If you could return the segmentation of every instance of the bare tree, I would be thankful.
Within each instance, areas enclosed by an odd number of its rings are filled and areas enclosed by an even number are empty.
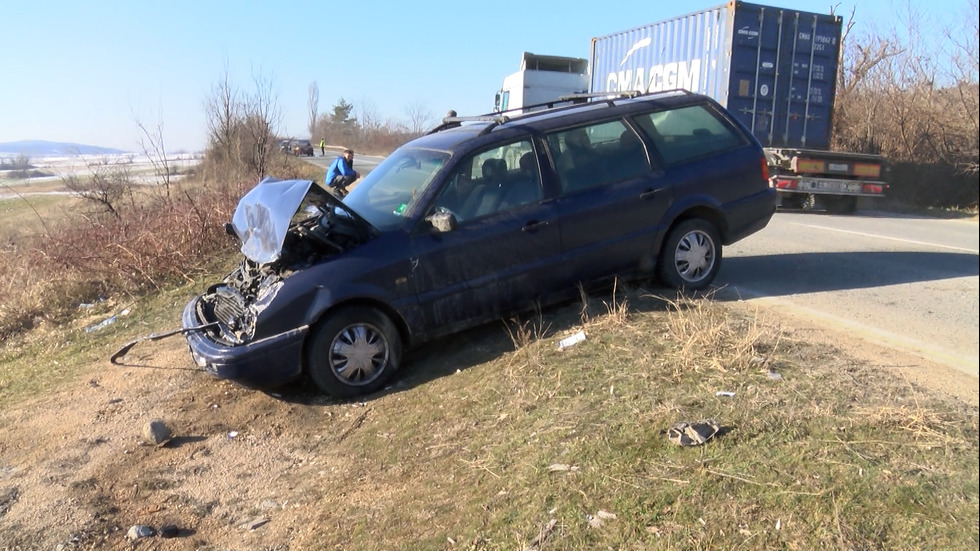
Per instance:
[[[358,119],[362,128],[369,133],[375,132],[384,126],[384,122],[379,114],[375,105],[369,98],[364,98],[359,102],[358,113]]]
[[[240,103],[240,92],[230,83],[227,61],[224,70],[220,76],[218,82],[212,86],[211,93],[205,100],[206,123],[208,128],[209,148],[213,152],[219,152],[225,161],[229,161],[237,157],[238,135],[242,114],[242,107]]]
[[[168,158],[163,135],[163,121],[159,121],[153,131],[149,130],[138,117],[135,122],[143,134],[139,141],[142,151],[149,160],[159,183],[163,185],[166,197],[170,198],[170,187],[173,171]]]
[[[430,126],[432,126],[431,122],[433,115],[421,101],[413,101],[406,105],[404,109],[409,120],[410,132],[416,136],[421,135]]]
[[[308,128],[310,135],[310,139],[313,140],[315,133],[318,114],[319,92],[318,84],[314,81],[309,85],[308,108]]]
[[[273,80],[258,74],[253,76],[254,93],[247,98],[244,105],[244,128],[248,142],[247,148],[243,148],[243,153],[247,150],[246,165],[255,176],[260,178],[266,175],[268,163],[273,149],[273,141],[281,123],[282,115],[278,105],[278,101],[273,91]]]
[[[940,135],[938,139],[939,149],[945,153],[947,160],[955,165],[959,171],[968,174],[977,174],[980,167],[980,92],[980,20],[980,7],[975,3],[967,1],[963,16],[959,19],[963,24],[959,33],[949,29],[944,33],[952,50],[949,55],[951,62],[948,77],[954,84],[943,92],[943,112],[958,114],[945,124],[939,125]]]

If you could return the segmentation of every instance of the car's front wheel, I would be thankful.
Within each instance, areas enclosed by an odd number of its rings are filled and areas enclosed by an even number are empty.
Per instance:
[[[673,288],[688,290],[702,290],[712,282],[720,268],[722,253],[720,237],[715,227],[707,221],[700,219],[691,219],[682,222],[673,228],[667,236],[664,242],[658,267],[658,274],[662,283]]]
[[[310,377],[323,392],[338,397],[349,397],[372,392],[379,389],[399,366],[402,352],[401,338],[397,329],[388,317],[374,308],[358,306],[343,308],[331,313],[313,329],[307,348],[307,367]]]

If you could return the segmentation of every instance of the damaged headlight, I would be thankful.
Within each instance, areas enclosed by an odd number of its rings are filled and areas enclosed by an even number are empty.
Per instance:
[[[283,284],[283,280],[276,276],[268,276],[260,281],[252,295],[249,291],[243,292],[231,282],[216,286],[203,296],[198,307],[198,316],[202,321],[216,321],[220,323],[217,339],[230,344],[240,344],[253,340],[256,330],[256,324],[259,316],[272,302]]]

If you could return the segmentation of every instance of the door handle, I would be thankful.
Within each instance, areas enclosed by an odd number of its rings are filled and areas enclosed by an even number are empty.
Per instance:
[[[525,233],[534,231],[540,228],[548,225],[548,221],[530,221],[524,225],[520,230]]]
[[[650,189],[646,190],[640,194],[640,199],[645,200],[650,199],[662,191],[663,188],[659,188],[657,189]]]

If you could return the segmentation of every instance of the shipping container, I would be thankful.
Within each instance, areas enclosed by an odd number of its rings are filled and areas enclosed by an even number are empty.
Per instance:
[[[590,63],[592,92],[656,91],[680,88],[711,96],[739,118],[765,147],[782,148],[829,149],[842,25],[841,16],[805,12],[734,1],[724,5],[593,39]]]

